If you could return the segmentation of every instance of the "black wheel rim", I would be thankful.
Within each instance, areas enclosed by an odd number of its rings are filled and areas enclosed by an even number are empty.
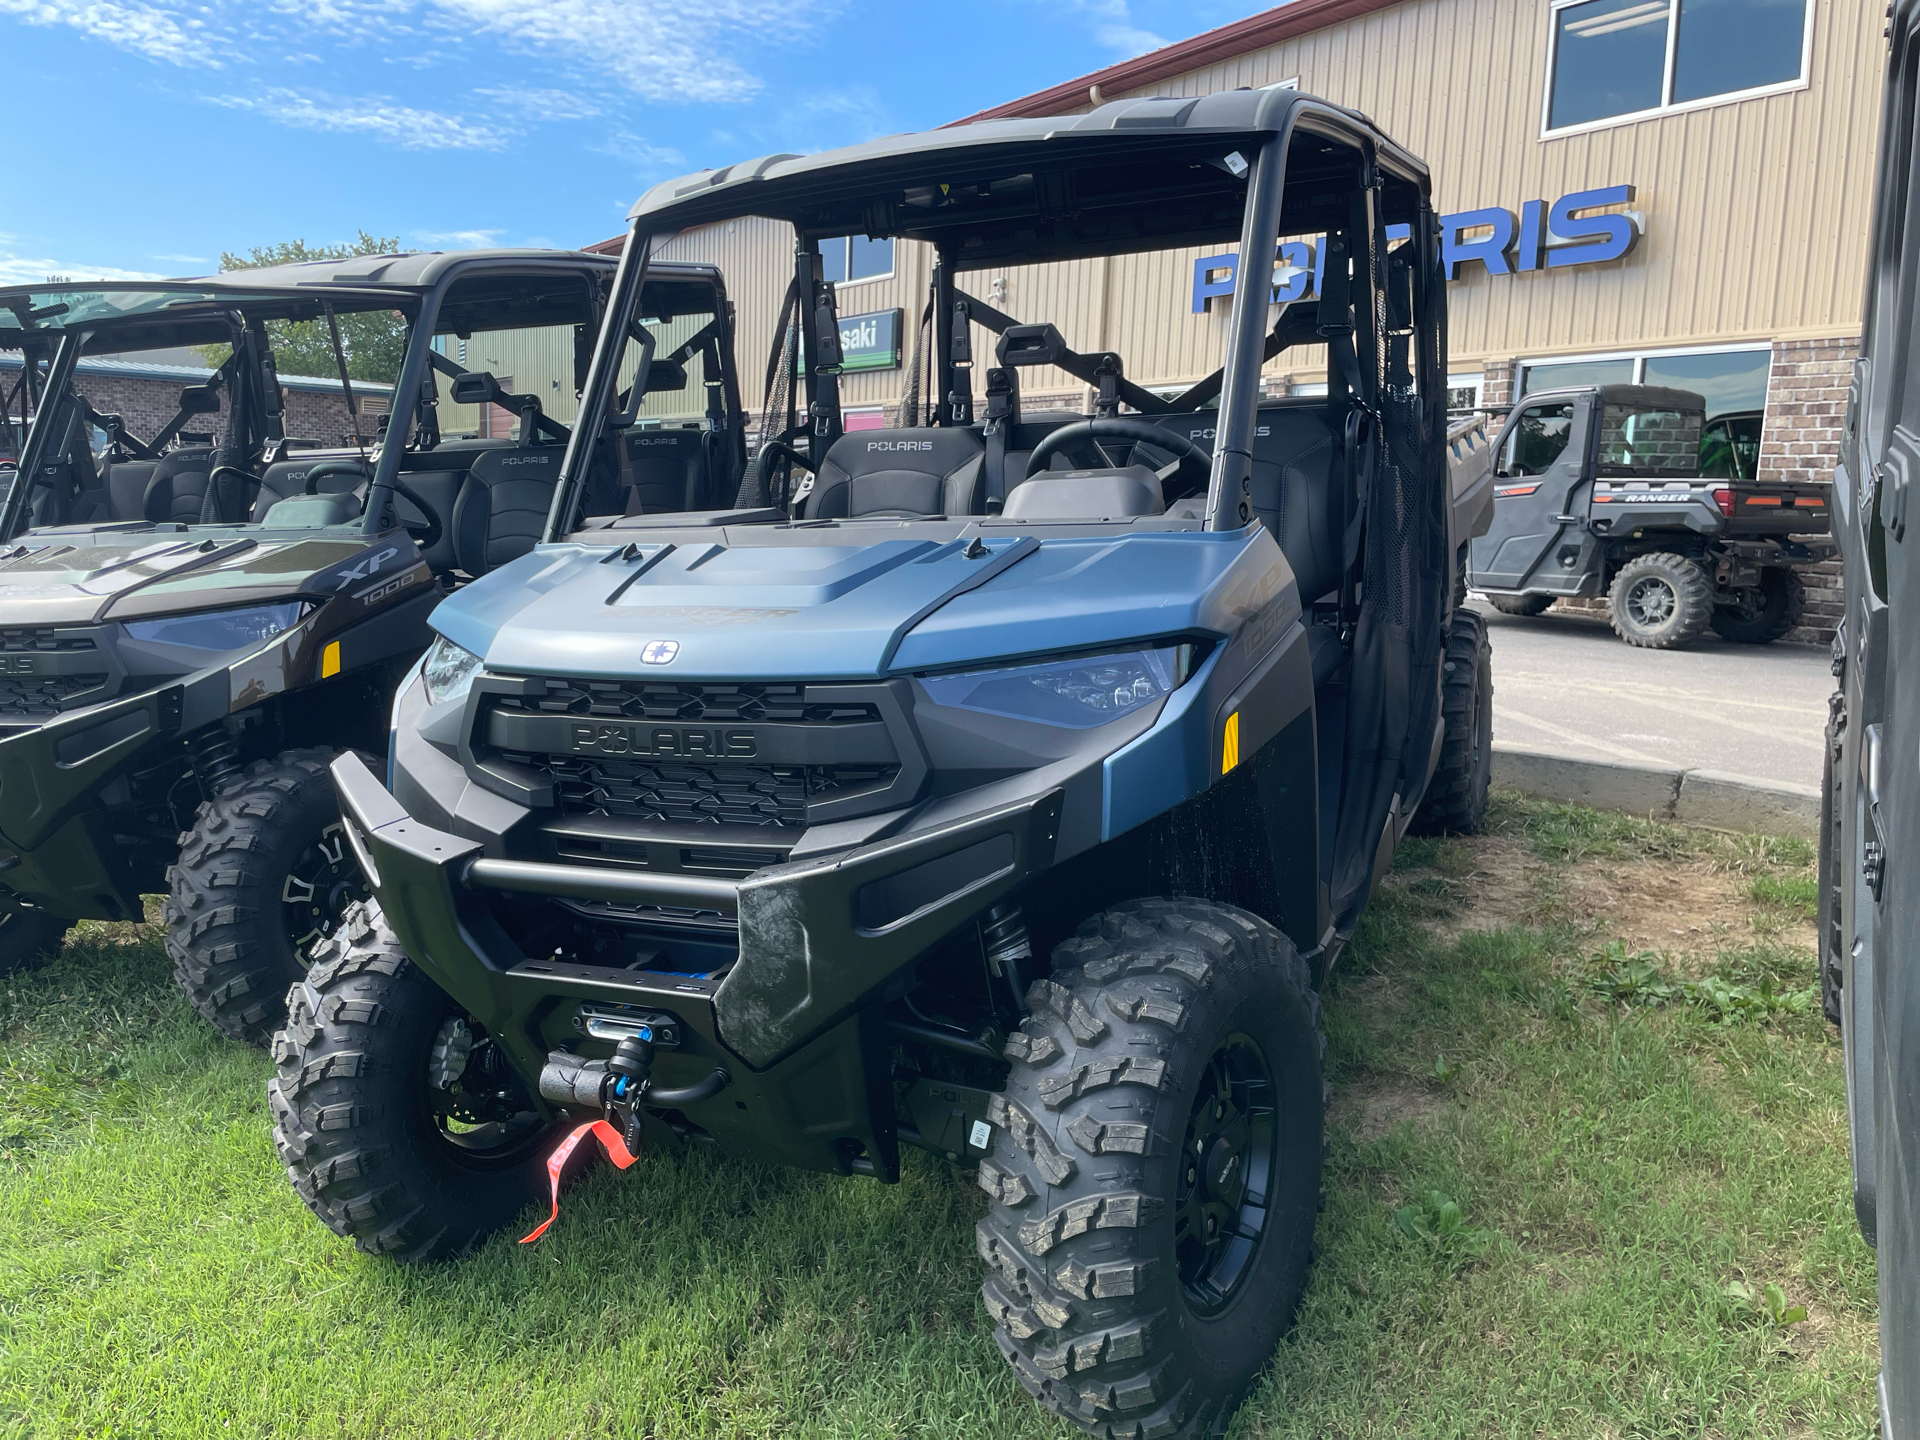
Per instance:
[[[350,850],[342,822],[334,821],[297,854],[282,883],[283,923],[296,960],[303,968],[311,964],[313,948],[335,932],[347,907],[370,897],[371,890]]]
[[[488,1168],[517,1162],[542,1136],[546,1128],[527,1100],[525,1090],[501,1049],[480,1023],[456,1009],[447,1016],[430,1042],[424,1060],[422,1077],[427,1120],[441,1145],[462,1165]]]
[[[1182,1288],[1189,1307],[1199,1315],[1214,1315],[1227,1307],[1245,1285],[1268,1224],[1276,1175],[1277,1123],[1272,1072],[1255,1041],[1238,1032],[1225,1040],[1210,1057],[1189,1119],[1182,1148],[1175,1209],[1175,1248]]]
[[[1649,629],[1659,629],[1673,618],[1677,605],[1677,597],[1674,590],[1665,580],[1649,575],[1634,583],[1629,592],[1627,600],[1628,611],[1635,623]]]

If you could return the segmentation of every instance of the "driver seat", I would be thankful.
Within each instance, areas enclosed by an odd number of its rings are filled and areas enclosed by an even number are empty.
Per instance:
[[[957,426],[856,431],[842,435],[825,453],[803,511],[804,519],[876,516],[931,518],[980,514],[985,449],[979,436]]]
[[[254,523],[260,523],[269,509],[280,500],[304,494],[307,471],[326,460],[356,458],[350,455],[322,454],[298,456],[269,465],[262,476],[249,518]],[[322,495],[349,493],[365,482],[366,475],[336,473],[321,477],[317,490]],[[372,467],[370,461],[366,469],[370,475]]]

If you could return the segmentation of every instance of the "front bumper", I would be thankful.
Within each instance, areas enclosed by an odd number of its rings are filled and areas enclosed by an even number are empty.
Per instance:
[[[581,1001],[667,1010],[681,1021],[688,1043],[657,1062],[663,1085],[690,1083],[723,1062],[737,1077],[731,1088],[687,1112],[717,1138],[749,1130],[756,1150],[820,1169],[834,1165],[834,1145],[851,1139],[881,1158],[893,1150],[882,1039],[864,1032],[894,978],[941,939],[1053,862],[1065,793],[1057,784],[870,845],[766,867],[740,881],[488,858],[483,843],[418,823],[355,755],[348,754],[332,766],[349,834],[384,912],[411,958],[500,1040],[529,1082],[537,1077],[550,1049],[577,1038],[573,1016]],[[739,956],[717,979],[571,963],[525,955],[493,915],[489,891],[663,905],[697,905],[738,914]]]
[[[134,873],[112,835],[101,830],[107,820],[99,804],[103,791],[141,751],[192,729],[198,712],[224,713],[227,702],[226,671],[216,670],[56,717],[38,726],[0,739],[0,885],[39,908],[66,918],[140,919],[142,912],[141,894],[153,878]]]

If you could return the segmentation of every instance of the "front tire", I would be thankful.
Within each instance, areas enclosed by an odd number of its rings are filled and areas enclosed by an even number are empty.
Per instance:
[[[289,996],[286,1026],[271,1045],[276,1074],[267,1087],[275,1143],[297,1194],[325,1225],[366,1252],[405,1263],[430,1261],[468,1252],[542,1194],[551,1127],[537,1117],[503,1054],[480,1026],[409,961],[376,904],[356,906]]]
[[[289,751],[254,764],[217,787],[183,838],[179,861],[167,870],[170,892],[164,908],[166,946],[177,980],[197,1010],[228,1037],[264,1046],[282,1022],[287,989],[305,974],[315,946],[336,930],[348,906],[371,893],[346,839],[329,767],[338,752],[315,748]]]
[[[997,1132],[978,1179],[992,1200],[976,1236],[989,1275],[982,1292],[999,1344],[1023,1386],[1048,1409],[1099,1437],[1198,1437],[1224,1426],[1293,1318],[1310,1264],[1322,1172],[1324,1094],[1319,1006],[1303,962],[1279,930],[1242,910],[1198,899],[1149,899],[1124,904],[1090,919],[1053,953],[1053,978],[1036,982],[1028,997],[1032,1012],[1006,1046],[1012,1074],[988,1112]]]
[[[1535,594],[1508,595],[1488,593],[1485,598],[1496,611],[1506,615],[1518,617],[1535,617],[1541,615],[1552,605],[1554,596]]]
[[[1484,617],[1472,611],[1455,610],[1444,663],[1443,700],[1444,735],[1439,763],[1409,829],[1416,835],[1476,834],[1485,826],[1491,768],[1493,682],[1491,672],[1491,646]]]
[[[0,976],[38,968],[58,952],[73,921],[59,918],[38,910],[0,910]]]
[[[1616,634],[1626,643],[1643,648],[1667,649],[1685,645],[1705,633],[1713,617],[1713,585],[1705,569],[1694,560],[1673,553],[1657,552],[1637,556],[1622,566],[1609,589],[1609,619]]]
[[[1742,592],[1735,604],[1716,607],[1712,616],[1712,628],[1721,638],[1735,643],[1766,644],[1779,640],[1800,624],[1804,611],[1806,595],[1804,583],[1798,573],[1788,568],[1775,566],[1760,571],[1761,585]]]

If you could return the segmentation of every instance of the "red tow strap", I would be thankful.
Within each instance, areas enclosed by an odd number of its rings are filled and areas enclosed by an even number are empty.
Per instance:
[[[552,1199],[552,1210],[548,1219],[519,1241],[522,1245],[537,1241],[558,1218],[558,1195],[562,1171],[581,1140],[590,1133],[597,1139],[609,1160],[622,1171],[634,1164],[637,1157],[629,1151],[620,1132],[605,1120],[597,1120],[579,1126],[569,1133],[548,1158],[546,1167],[550,1180]]]

